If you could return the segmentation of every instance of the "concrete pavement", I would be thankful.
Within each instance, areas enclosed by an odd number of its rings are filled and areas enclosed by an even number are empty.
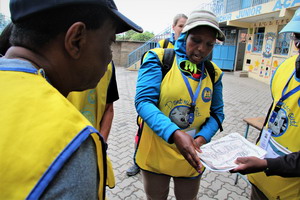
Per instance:
[[[112,189],[107,189],[107,197],[111,200],[129,200],[146,199],[143,187],[141,174],[131,177],[126,176],[126,170],[133,164],[134,142],[134,138],[137,129],[136,120],[136,112],[134,106],[135,87],[137,76],[137,71],[130,71],[122,67],[116,67],[116,74],[120,99],[115,104],[115,116],[113,122],[112,129],[108,141],[108,153],[113,165],[116,181],[116,187]],[[246,124],[241,120],[246,117],[256,117],[266,115],[271,101],[271,95],[268,85],[250,78],[239,77],[239,72],[224,72],[223,81],[223,91],[225,107],[225,120],[223,124],[224,131],[216,134],[213,138],[214,140],[233,132],[237,132],[243,135],[245,131]],[[202,176],[200,189],[198,195],[198,199],[233,200],[242,200],[249,199],[250,188],[246,181],[240,178],[236,186],[234,183],[236,175],[225,172],[219,173],[213,172],[206,170]],[[250,128],[248,139],[253,142],[256,138],[259,132],[255,128]],[[173,189],[173,184],[171,181],[171,188],[168,199],[175,200]]]

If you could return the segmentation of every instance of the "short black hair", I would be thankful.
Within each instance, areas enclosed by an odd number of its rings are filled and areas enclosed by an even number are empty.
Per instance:
[[[0,36],[0,58],[1,56],[1,55],[5,55],[6,52],[11,45],[9,41],[10,36],[12,31],[13,25],[12,23],[9,23],[3,30]]]
[[[88,30],[94,30],[99,28],[103,25],[105,20],[112,16],[106,8],[101,6],[93,5],[85,5],[79,4],[69,6],[61,7],[37,13],[15,23],[13,28],[11,37],[9,42],[14,46],[21,46],[33,50],[37,50],[45,45],[61,33],[66,32],[70,26],[76,22],[83,22]]]

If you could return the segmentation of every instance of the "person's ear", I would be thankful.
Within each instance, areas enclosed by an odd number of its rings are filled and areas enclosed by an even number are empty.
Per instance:
[[[65,48],[68,53],[72,58],[77,59],[79,58],[82,53],[82,50],[84,46],[86,43],[86,27],[84,23],[80,22],[77,22],[71,25],[67,31],[65,37]]]

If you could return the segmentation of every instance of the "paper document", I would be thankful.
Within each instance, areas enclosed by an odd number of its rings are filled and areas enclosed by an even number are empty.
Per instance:
[[[241,157],[254,156],[259,158],[263,158],[267,152],[263,149],[250,142],[238,133],[232,133],[219,139],[211,142],[200,147],[202,153],[197,152],[203,165],[212,171],[228,171],[238,166],[234,162],[236,158]]]

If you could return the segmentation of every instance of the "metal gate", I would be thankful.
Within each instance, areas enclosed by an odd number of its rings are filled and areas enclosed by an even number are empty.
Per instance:
[[[213,52],[212,60],[216,65],[222,69],[227,70],[232,70],[233,72],[234,68],[235,58],[236,46],[230,45],[215,45]]]

